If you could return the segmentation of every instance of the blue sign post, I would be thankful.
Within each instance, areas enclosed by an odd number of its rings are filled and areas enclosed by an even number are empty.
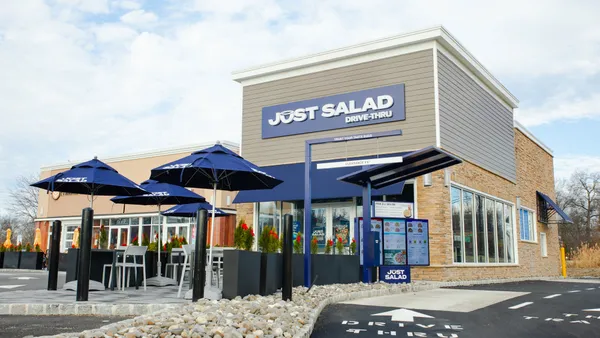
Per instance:
[[[314,144],[319,144],[357,140],[403,135],[401,130],[395,130],[386,132],[359,134],[340,137],[334,137],[310,140],[307,140],[305,144],[305,172],[304,205],[304,228],[305,234],[312,234],[312,221],[311,179],[311,146]],[[306,235],[304,239],[304,283],[305,287],[311,287],[312,283],[311,260],[311,253],[310,249],[311,241],[311,236]],[[363,231],[371,231],[370,211],[370,201],[371,191],[370,186],[363,189]],[[363,272],[363,276],[368,272]],[[358,243],[361,242],[359,238]]]

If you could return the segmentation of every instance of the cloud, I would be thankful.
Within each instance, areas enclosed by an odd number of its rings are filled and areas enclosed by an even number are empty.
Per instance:
[[[140,9],[142,5],[139,2],[130,0],[121,0],[119,1],[113,1],[112,5],[115,7],[119,7],[118,8],[131,10]]]
[[[566,179],[570,177],[573,172],[580,170],[594,172],[600,172],[600,156],[578,155],[572,155],[568,156],[558,157],[554,159],[555,171],[555,178],[564,178]]]
[[[600,118],[600,93],[597,92],[587,96],[583,97],[573,91],[569,91],[551,97],[542,104],[537,106],[517,110],[516,115],[517,119],[526,126],[535,126],[562,120],[576,120],[586,118],[591,118],[596,119]]]
[[[147,12],[141,9],[131,11],[124,15],[120,18],[122,22],[134,25],[140,25],[149,23],[158,20],[157,15],[151,12]]]
[[[145,2],[94,0],[21,0],[4,2],[0,14],[0,71],[4,80],[0,82],[2,129],[0,140],[3,158],[11,158],[10,165],[0,165],[0,191],[5,191],[17,175],[35,172],[44,164],[107,156],[179,145],[225,139],[239,142],[241,133],[241,87],[231,80],[231,71],[261,64],[336,48],[443,23],[502,82],[537,78],[550,75],[567,80],[574,73],[586,78],[598,75],[600,68],[600,22],[596,16],[600,9],[600,2],[523,1],[477,2],[357,0],[249,1],[212,1],[204,0],[158,1],[144,8]],[[578,116],[585,116],[598,99],[591,94],[576,94],[555,98],[563,106],[551,114],[553,120],[564,118],[574,103]],[[525,120],[542,119],[555,104],[548,100],[545,106],[532,102],[522,113]]]

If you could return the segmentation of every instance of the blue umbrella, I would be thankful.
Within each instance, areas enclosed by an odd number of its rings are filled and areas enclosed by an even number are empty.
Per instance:
[[[188,156],[153,169],[149,178],[164,182],[190,187],[213,189],[213,201],[216,201],[216,190],[238,191],[245,190],[271,189],[284,182],[266,173],[260,168],[218,143],[213,146],[196,152]],[[212,252],[214,236],[214,227],[211,227],[209,261],[212,262]],[[214,225],[215,209],[213,204],[212,215],[212,221]],[[212,269],[208,269],[209,273],[212,273]],[[212,282],[212,278],[208,279]]]
[[[99,160],[96,157],[92,160],[75,165],[70,169],[30,185],[53,192],[54,191],[90,195],[91,197],[90,207],[93,207],[93,197],[100,195],[108,196],[121,195],[127,195],[131,196],[149,193],[138,185],[120,174],[113,168]]]
[[[177,205],[161,213],[163,216],[182,217],[196,217],[198,209],[212,210],[213,206],[209,203],[192,203],[186,204]],[[215,208],[215,216],[220,217],[230,215],[218,208]]]
[[[187,203],[206,202],[205,198],[183,187],[167,183],[163,183],[152,180],[146,180],[139,185],[149,193],[135,196],[117,196],[110,199],[115,203],[137,205],[157,205],[160,214],[161,209],[161,205],[183,204]],[[160,250],[160,245],[158,245],[158,259],[157,276],[147,280],[147,284],[160,286],[173,285],[177,285],[174,281],[168,278],[162,277],[161,269]],[[159,219],[160,224],[158,234],[161,239],[161,231],[162,223]]]

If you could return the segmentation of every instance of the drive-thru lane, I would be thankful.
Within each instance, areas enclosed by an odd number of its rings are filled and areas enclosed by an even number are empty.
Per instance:
[[[411,337],[451,337],[455,338],[472,337],[600,337],[600,280],[572,280],[570,281],[536,281],[437,289],[428,291],[364,299],[329,306],[322,313],[313,332],[313,337],[375,337],[388,336]]]

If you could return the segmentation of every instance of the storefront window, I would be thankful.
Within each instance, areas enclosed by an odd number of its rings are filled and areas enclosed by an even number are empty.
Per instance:
[[[453,241],[454,262],[463,262],[462,247],[461,218],[462,213],[461,202],[461,192],[458,188],[452,187],[451,191],[452,217]]]
[[[505,256],[504,235],[504,231],[503,210],[503,206],[500,202],[496,202],[496,214],[498,245],[498,261],[504,264],[506,255]]]
[[[475,192],[452,186],[451,191],[452,215],[452,222],[454,241],[454,262],[459,263],[514,263],[516,259],[514,251],[514,241],[512,211],[513,205],[491,198],[487,198]],[[464,248],[465,256],[461,256],[460,248]],[[461,230],[464,235],[460,236]]]
[[[311,238],[314,237],[317,239],[317,243],[319,248],[319,252],[325,251],[324,250],[326,242],[326,232],[327,234],[326,227],[327,223],[326,214],[327,208],[313,208],[311,211],[311,224],[312,234]]]
[[[65,232],[65,242],[64,240],[65,249],[67,250],[72,247],[73,241],[74,231],[79,227],[76,225],[67,225],[67,226],[63,228]]]
[[[494,201],[486,198],[487,225],[488,233],[488,249],[489,263],[496,263],[497,261],[496,256],[497,258],[497,242],[495,232],[495,216]]]
[[[333,236],[334,242],[337,242],[338,238],[342,238],[344,246],[348,246],[350,240],[349,235],[350,237],[351,207],[334,207],[332,210],[332,222]]]
[[[463,220],[464,230],[463,228],[465,247],[465,262],[470,263],[475,262],[475,246],[473,217],[473,194],[469,192],[463,192],[463,203],[464,215]]]
[[[257,234],[257,238],[259,238],[265,226],[274,227],[275,231],[279,232],[279,225],[280,221],[279,218],[280,213],[277,209],[277,205],[281,202],[260,202],[258,206],[258,213],[259,213]]]
[[[482,263],[487,263],[486,254],[487,250],[486,243],[487,245],[486,238],[485,218],[485,214],[484,203],[485,199],[480,195],[476,195],[475,205],[476,213],[476,220],[477,256],[478,257],[477,262]]]

